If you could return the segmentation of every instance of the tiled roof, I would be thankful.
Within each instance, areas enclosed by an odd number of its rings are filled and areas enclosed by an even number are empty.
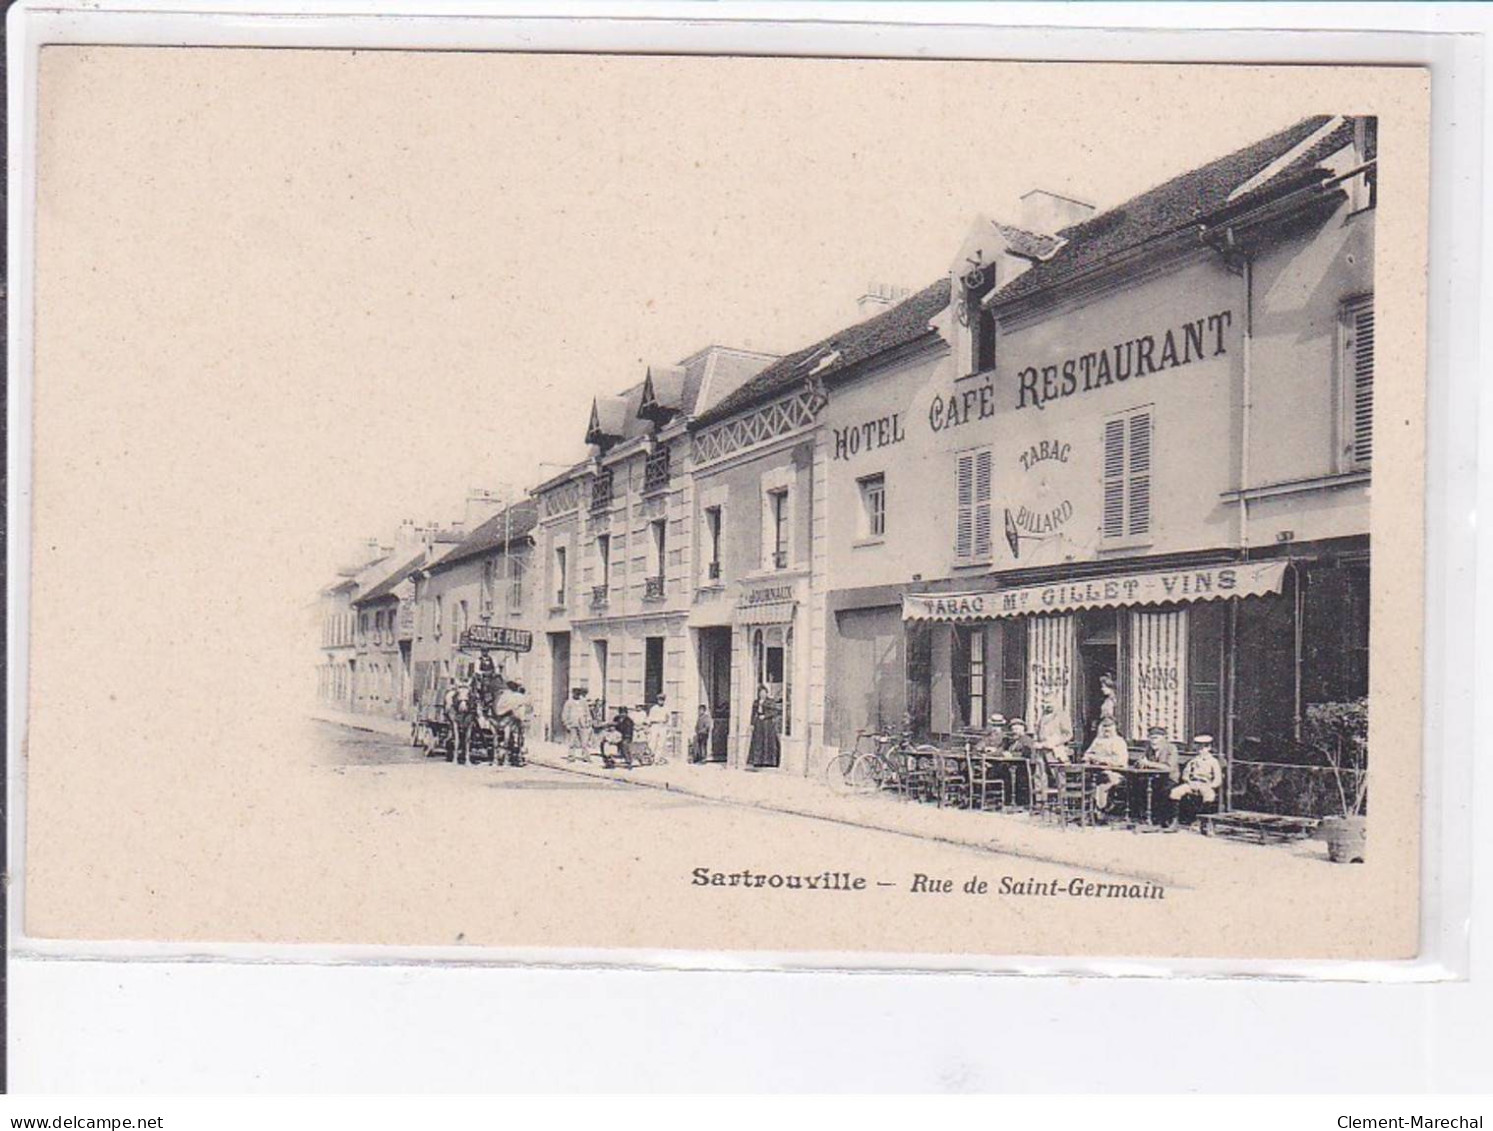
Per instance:
[[[538,508],[536,501],[529,499],[517,503],[480,524],[461,544],[430,566],[430,572],[438,572],[455,564],[505,547],[505,539],[511,543],[527,537],[537,524]]]
[[[817,372],[821,376],[828,377],[873,356],[912,342],[932,332],[928,322],[949,305],[950,281],[944,277],[895,306],[861,322],[845,328],[811,346],[788,355],[769,366],[696,418],[696,425],[705,425],[729,416],[802,384],[819,363],[832,354],[839,355]]]
[[[1282,179],[1306,173],[1325,156],[1342,146],[1344,139],[1339,128],[1331,132],[1247,196],[1231,203],[1228,198],[1234,190],[1266,169],[1332,120],[1327,114],[1303,120],[1274,135],[1172,179],[1117,206],[1057,233],[1065,242],[1050,258],[1037,264],[1002,288],[995,297],[998,304],[1062,283],[1111,256],[1189,226],[1226,206],[1233,206],[1281,184]],[[1349,119],[1346,126],[1350,138],[1353,124]]]
[[[365,593],[353,600],[352,604],[356,606],[371,603],[391,595],[397,586],[424,563],[425,555],[423,550],[385,577]]]
[[[1006,241],[1010,251],[1014,254],[1029,259],[1041,259],[1050,254],[1061,245],[1062,240],[1055,236],[1036,233],[994,221],[993,226],[999,231]]]

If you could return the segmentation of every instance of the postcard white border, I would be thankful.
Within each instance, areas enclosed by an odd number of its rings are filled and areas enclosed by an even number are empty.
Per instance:
[[[11,401],[9,595],[10,930],[13,955],[43,959],[482,965],[754,970],[954,971],[1019,975],[1310,979],[1421,982],[1465,977],[1470,908],[1473,646],[1469,623],[1447,610],[1473,606],[1476,386],[1448,375],[1475,373],[1479,356],[1480,196],[1482,181],[1482,46],[1469,36],[1389,32],[1194,31],[1145,29],[1161,13],[1136,6],[1077,6],[922,7],[914,14],[926,23],[853,23],[855,16],[885,17],[885,6],[774,6],[770,23],[759,6],[715,6],[651,5],[648,19],[621,18],[613,6],[571,5],[557,10],[596,18],[534,17],[531,6],[452,5],[442,17],[400,15],[393,4],[315,6],[260,2],[258,11],[188,10],[180,3],[18,5],[10,11],[10,397]],[[905,955],[329,946],[62,942],[24,937],[24,759],[29,574],[31,355],[36,63],[41,45],[56,42],[478,50],[619,51],[971,58],[1401,63],[1431,66],[1433,75],[1431,362],[1427,592],[1426,741],[1421,958],[1403,963],[958,957]],[[1102,15],[1129,28],[1055,27]],[[976,26],[975,17],[999,18],[1006,27]],[[1011,26],[1038,16],[1048,26]]]

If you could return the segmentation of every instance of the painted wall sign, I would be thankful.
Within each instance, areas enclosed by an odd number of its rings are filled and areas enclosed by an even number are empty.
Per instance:
[[[908,594],[903,597],[903,620],[958,621],[1071,611],[1087,608],[1154,605],[1235,597],[1257,596],[1280,592],[1287,561],[1244,563],[1022,587],[978,593]]]
[[[1047,365],[1022,367],[1016,374],[1016,410],[1032,407],[1042,410],[1051,401],[1226,354],[1225,331],[1232,326],[1232,310],[1223,310],[1155,334],[1141,335],[1102,349],[1086,352]],[[985,383],[934,397],[929,409],[929,424],[934,433],[992,417],[997,410],[994,383],[988,378]]]
[[[1016,456],[1016,473],[1008,479],[1014,501],[1004,509],[1004,533],[1013,559],[1020,560],[1023,544],[1057,538],[1076,512],[1068,490],[1072,479],[1066,473],[1073,451],[1072,443],[1052,439],[1043,439],[1032,442]]]
[[[740,607],[746,608],[769,603],[785,602],[794,600],[794,590],[792,586],[776,586],[751,590],[745,593],[740,601]]]
[[[834,460],[848,459],[861,453],[901,442],[906,438],[900,413],[895,413],[854,425],[833,429],[834,445]]]

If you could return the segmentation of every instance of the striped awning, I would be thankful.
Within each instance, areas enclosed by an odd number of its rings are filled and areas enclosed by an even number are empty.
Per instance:
[[[970,621],[1097,608],[1161,605],[1264,595],[1281,592],[1287,561],[1230,564],[1124,575],[986,591],[903,595],[903,619],[911,621]]]
[[[742,625],[754,625],[787,624],[793,621],[798,603],[796,600],[761,602],[737,607],[735,617],[736,623]]]

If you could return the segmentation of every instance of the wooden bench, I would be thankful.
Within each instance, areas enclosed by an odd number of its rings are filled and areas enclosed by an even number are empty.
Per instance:
[[[1318,823],[1316,819],[1240,811],[1199,813],[1198,820],[1202,834],[1234,837],[1262,844],[1277,843],[1310,837],[1315,831]]]

